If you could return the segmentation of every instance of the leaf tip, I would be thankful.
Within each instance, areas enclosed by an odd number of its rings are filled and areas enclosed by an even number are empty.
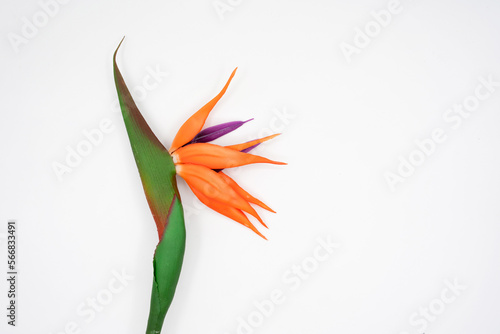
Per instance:
[[[114,54],[113,58],[116,63],[116,56],[119,49],[125,38],[125,37],[124,35],[117,47],[114,53]]]

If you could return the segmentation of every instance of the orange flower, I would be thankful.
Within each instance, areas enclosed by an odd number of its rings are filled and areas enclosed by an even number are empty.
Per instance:
[[[208,115],[226,91],[237,69],[235,69],[221,92],[186,121],[178,131],[169,150],[176,166],[176,173],[183,178],[200,201],[215,211],[249,228],[263,238],[266,239],[255,227],[244,213],[247,213],[256,218],[263,226],[267,227],[250,203],[275,213],[271,208],[251,195],[242,188],[232,179],[221,171],[223,169],[258,163],[266,163],[282,165],[287,163],[270,160],[260,156],[249,154],[248,152],[263,142],[275,137],[279,134],[273,135],[240,144],[225,147],[208,143],[240,127],[246,122],[229,122],[202,130]]]

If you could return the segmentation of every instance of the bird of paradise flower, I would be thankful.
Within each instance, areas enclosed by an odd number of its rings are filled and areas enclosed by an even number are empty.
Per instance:
[[[198,199],[213,210],[247,227],[265,239],[250,221],[245,212],[256,218],[263,226],[267,227],[250,203],[273,212],[271,208],[244,190],[231,178],[221,170],[256,163],[286,164],[247,153],[263,142],[273,138],[278,134],[231,146],[221,146],[208,143],[238,128],[248,121],[239,121],[226,123],[203,129],[207,117],[216,104],[225,93],[235,74],[235,69],[221,92],[188,119],[180,128],[173,141],[169,151],[164,147],[154,134],[137,107],[116,64],[116,56],[123,39],[115,51],[113,58],[114,77],[123,117],[148,204],[157,227],[159,242],[156,248],[153,260],[153,283],[149,316],[146,334],[160,333],[168,309],[172,301],[180,274],[184,255],[186,235],[182,205],[176,181],[176,175],[182,177]]]

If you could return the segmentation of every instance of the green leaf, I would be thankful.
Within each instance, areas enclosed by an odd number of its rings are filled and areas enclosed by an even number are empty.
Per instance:
[[[154,134],[137,107],[116,64],[116,55],[121,43],[121,41],[114,54],[113,61],[114,77],[122,114],[134,156],[147,200],[157,227],[160,241],[156,249],[153,262],[153,272],[154,276],[150,312],[146,334],[160,333],[166,313],[172,301],[180,274],[182,265],[185,247],[185,227],[182,206],[176,182],[175,166],[169,153]]]

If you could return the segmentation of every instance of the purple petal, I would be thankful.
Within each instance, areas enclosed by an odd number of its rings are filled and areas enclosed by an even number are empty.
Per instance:
[[[241,152],[246,153],[247,153],[255,148],[259,145],[261,144],[259,143],[256,144],[245,149],[241,150]]]
[[[253,120],[253,118],[246,121],[239,121],[229,122],[210,127],[207,128],[199,132],[193,139],[189,144],[196,143],[203,143],[210,142],[216,139],[237,129],[248,121]]]

